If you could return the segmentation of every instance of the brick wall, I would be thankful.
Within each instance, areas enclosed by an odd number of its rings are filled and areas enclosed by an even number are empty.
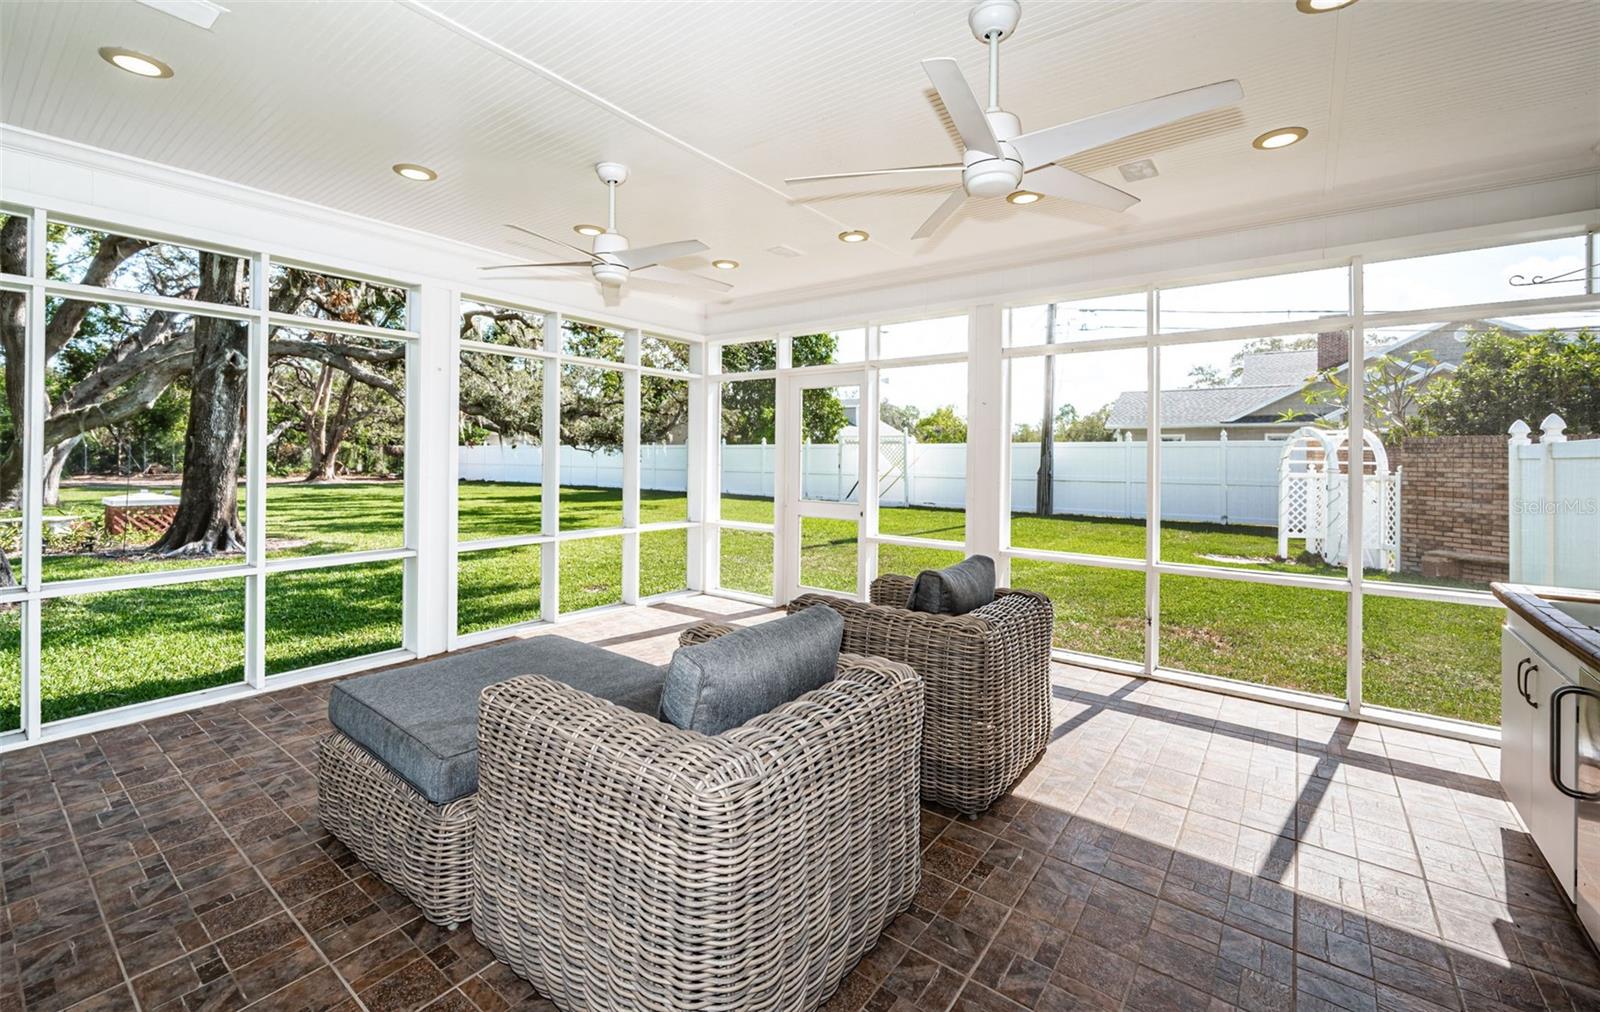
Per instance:
[[[1455,573],[1437,571],[1441,558],[1431,560],[1429,576],[1448,576],[1477,581],[1504,580],[1509,571],[1508,439],[1499,435],[1412,438],[1388,450],[1391,467],[1402,467],[1401,504],[1401,570],[1408,573],[1424,573],[1424,555],[1441,551],[1466,554],[1478,558],[1455,561]]]
[[[1499,435],[1474,435],[1407,439],[1402,445],[1387,448],[1391,467],[1403,467],[1401,493],[1401,568],[1403,572],[1483,582],[1507,579],[1509,571],[1509,540],[1508,437]],[[1475,558],[1452,560],[1428,554],[1445,552],[1462,553]],[[1600,438],[1592,435],[1569,435],[1569,439]]]

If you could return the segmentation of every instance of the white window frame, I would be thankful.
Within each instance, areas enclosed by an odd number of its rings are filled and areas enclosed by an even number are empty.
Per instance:
[[[1135,287],[1111,284],[1028,292],[1002,304],[939,304],[893,318],[894,322],[968,314],[969,353],[893,360],[895,366],[967,361],[969,390],[968,517],[966,544],[883,537],[876,528],[876,510],[864,508],[859,551],[875,565],[877,544],[908,544],[918,547],[983,551],[994,544],[999,580],[1007,581],[1012,558],[1143,572],[1146,579],[1146,648],[1143,662],[1133,663],[1056,649],[1057,660],[1341,716],[1353,717],[1489,744],[1499,743],[1499,728],[1432,715],[1373,706],[1362,701],[1362,604],[1366,595],[1499,608],[1491,593],[1368,580],[1361,573],[1360,483],[1350,485],[1351,560],[1343,577],[1326,577],[1160,562],[1160,445],[1185,438],[1178,432],[1148,442],[1146,557],[1127,559],[1011,546],[1009,496],[997,506],[971,491],[987,487],[991,461],[999,460],[1001,490],[1011,487],[1007,403],[983,408],[998,415],[979,433],[981,403],[990,392],[986,355],[994,355],[1009,400],[1009,359],[1140,348],[1148,353],[1149,429],[1160,433],[1160,350],[1175,345],[1296,335],[1318,330],[1349,329],[1352,361],[1364,359],[1366,329],[1462,318],[1490,318],[1600,309],[1593,276],[1584,294],[1365,314],[1361,281],[1365,252],[1382,261],[1481,249],[1524,242],[1584,236],[1591,266],[1596,263],[1596,224],[1519,234],[1512,224],[1497,236],[1481,230],[1467,239],[1426,235],[1334,253],[1319,260],[1176,274]],[[1346,696],[1334,699],[1167,667],[1159,663],[1160,576],[1190,576],[1344,592],[1348,599]],[[1342,266],[1350,270],[1350,312],[1333,317],[1160,334],[1158,330],[1160,289]],[[1142,290],[1146,296],[1146,326],[1143,334],[1014,347],[1009,343],[1009,308],[1127,294]],[[792,372],[855,371],[864,363],[788,368],[787,339],[792,334],[844,331],[867,326],[866,370],[873,385],[884,361],[877,356],[877,328],[884,321],[836,319],[787,328],[780,333],[779,368],[770,373],[737,375],[740,380],[770,375],[781,380]],[[1361,397],[1354,395],[1344,414],[1352,428],[1363,425]],[[714,338],[712,347],[767,338],[769,333]],[[748,600],[712,584],[710,592]],[[783,574],[775,570],[775,587],[786,587]],[[998,452],[985,457],[982,448],[998,445]],[[706,563],[715,572],[714,546]]]

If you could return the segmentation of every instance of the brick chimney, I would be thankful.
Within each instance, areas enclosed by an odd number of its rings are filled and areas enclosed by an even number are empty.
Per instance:
[[[1317,371],[1320,373],[1347,363],[1349,358],[1349,337],[1345,330],[1330,332],[1321,332],[1317,334]]]

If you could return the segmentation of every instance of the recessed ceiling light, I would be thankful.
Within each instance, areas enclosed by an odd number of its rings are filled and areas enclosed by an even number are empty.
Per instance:
[[[1294,144],[1308,136],[1308,130],[1302,127],[1287,127],[1274,129],[1261,134],[1252,141],[1253,147],[1263,150],[1271,150],[1280,149]]]
[[[866,241],[869,237],[866,231],[857,229],[844,231],[838,234],[838,240],[848,243],[858,243]]]
[[[727,259],[717,259],[712,261],[712,266],[718,269],[725,270],[733,270],[740,266],[738,261]]]
[[[119,47],[102,47],[97,51],[103,59],[120,69],[138,76],[150,78],[171,78],[174,72],[170,66],[151,56]]]
[[[1021,190],[1017,190],[1007,196],[1007,201],[1015,205],[1027,205],[1041,200],[1041,195],[1031,191]]]
[[[574,231],[581,235],[591,237],[598,236],[604,233],[605,229],[601,226],[590,224],[579,224],[574,226]]]
[[[1301,13],[1316,14],[1334,11],[1352,5],[1357,0],[1296,0],[1296,7]]]
[[[438,178],[436,172],[424,166],[412,163],[398,163],[392,166],[393,171],[404,178],[415,181],[432,181]]]

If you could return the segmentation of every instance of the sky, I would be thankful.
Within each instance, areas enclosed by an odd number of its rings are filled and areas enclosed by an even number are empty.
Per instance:
[[[1583,280],[1520,288],[1509,283],[1511,276],[1549,276],[1582,268],[1584,245],[1581,236],[1564,239],[1368,264],[1364,276],[1367,312],[1527,299],[1581,293]],[[1307,335],[1314,335],[1316,317],[1348,313],[1348,276],[1342,267],[1162,290],[1162,331],[1173,332],[1294,320],[1307,320]],[[1071,403],[1085,415],[1115,400],[1122,391],[1146,389],[1146,352],[1140,348],[1056,355],[1056,403]],[[1143,334],[1145,294],[1135,293],[1057,305],[1057,334],[1060,342]],[[925,415],[947,404],[966,414],[966,367],[958,365],[887,369],[881,375],[881,397],[895,404],[914,406]],[[965,340],[966,318],[957,316],[881,327],[880,348],[885,355],[925,355],[962,350]],[[1208,365],[1226,373],[1244,341],[1167,346],[1161,350],[1163,389],[1191,386],[1190,370]],[[1043,359],[1012,359],[1012,423],[1038,423],[1042,408]],[[1043,344],[1044,305],[1010,309],[1012,345]],[[1390,339],[1432,324],[1369,331],[1369,340]],[[1525,325],[1551,326],[1578,322],[1573,314],[1520,321]],[[850,332],[851,359],[859,360],[861,335]]]

